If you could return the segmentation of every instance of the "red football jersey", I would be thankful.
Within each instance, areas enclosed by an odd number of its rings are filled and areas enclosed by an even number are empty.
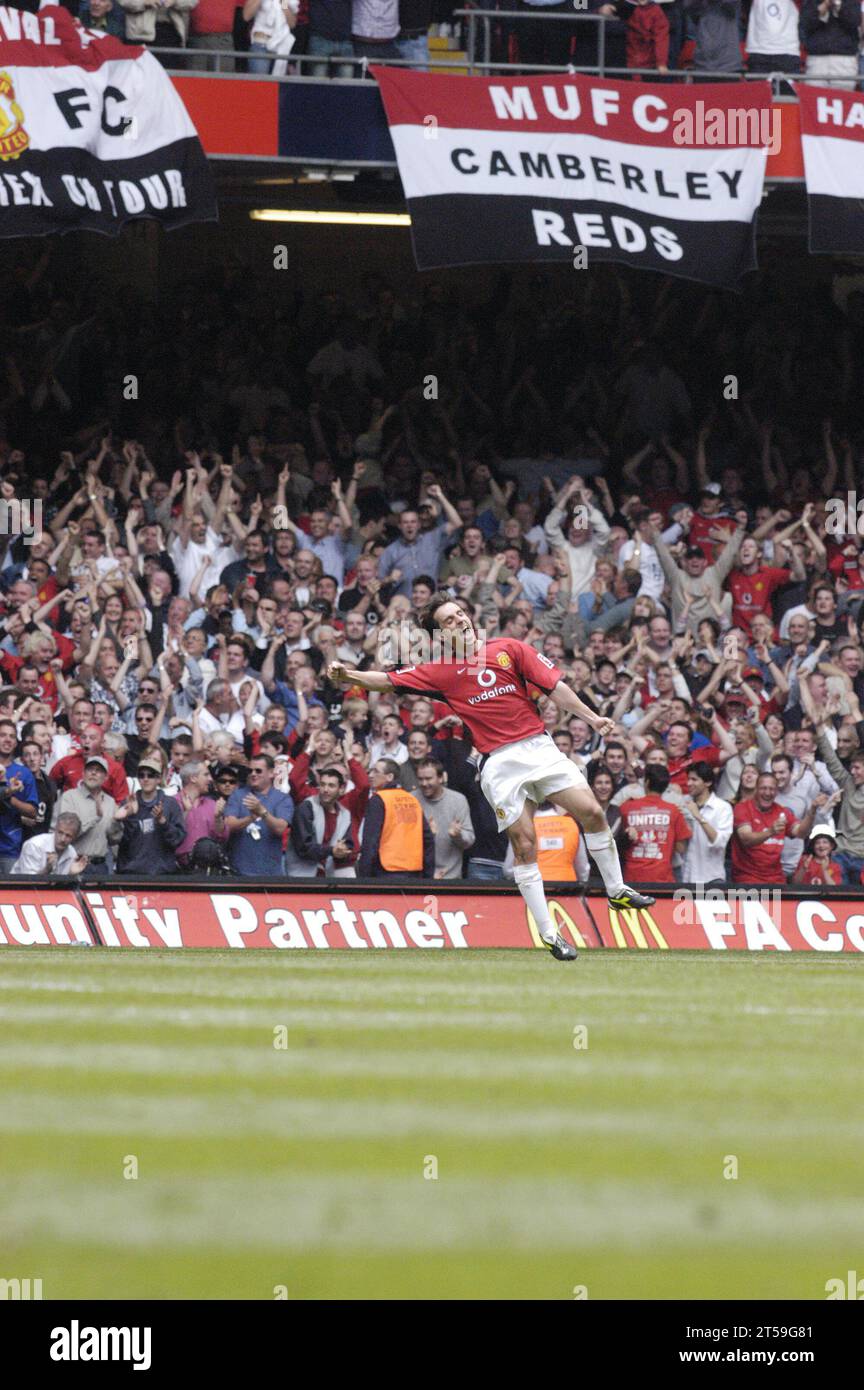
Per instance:
[[[49,775],[61,792],[77,788],[83,779],[86,762],[84,752],[74,752],[59,760],[50,771]],[[103,753],[93,755],[104,758],[108,765],[108,773],[102,789],[111,797],[121,806],[130,796],[128,783],[123,765]]]
[[[672,858],[676,842],[689,840],[692,833],[680,809],[654,793],[622,803],[620,810],[622,822],[628,831],[634,829],[639,837],[634,841],[628,836],[624,854],[623,869],[628,882],[673,882]]]
[[[688,789],[687,773],[694,763],[702,761],[708,762],[712,767],[718,767],[720,762],[720,749],[712,744],[689,749],[687,754],[680,758],[668,757],[668,769],[670,776],[670,785],[676,786],[682,791],[686,793]]]
[[[838,548],[828,561],[828,569],[835,579],[842,575],[850,590],[859,590],[864,588],[864,576],[859,565],[857,553],[851,556],[847,556]]]
[[[420,692],[440,698],[466,724],[479,751],[488,754],[501,746],[545,732],[545,728],[528,690],[529,684],[548,694],[561,679],[561,672],[552,662],[529,645],[513,638],[497,638],[485,644],[483,662],[441,661],[400,668],[388,674],[395,690]]]
[[[749,631],[752,618],[758,613],[765,613],[770,617],[770,600],[775,590],[788,582],[791,577],[791,571],[784,568],[761,566],[753,575],[746,575],[739,571],[732,571],[727,582],[733,597],[732,619],[734,624],[738,625]]]
[[[786,877],[781,866],[781,854],[784,842],[796,820],[795,813],[775,802],[766,812],[760,811],[753,800],[737,803],[733,811],[734,834],[732,839],[731,860],[734,882],[750,883],[783,884]],[[754,832],[760,833],[770,828],[781,817],[786,823],[786,829],[775,834],[761,844],[753,847],[745,847],[738,838],[737,829],[746,823]]]
[[[686,540],[688,545],[699,546],[703,551],[709,563],[713,562],[716,552],[723,547],[710,538],[710,530],[715,529],[724,530],[731,534],[736,528],[736,523],[734,519],[726,516],[715,516],[708,518],[697,511],[691,520]]]

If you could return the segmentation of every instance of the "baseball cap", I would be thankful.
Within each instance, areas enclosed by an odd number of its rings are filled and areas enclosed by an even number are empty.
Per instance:
[[[751,666],[743,669],[742,676],[744,680],[753,679],[765,680],[761,668]]]
[[[717,497],[721,495],[722,490],[720,484],[715,482],[710,482],[700,488],[700,496],[709,495]]]
[[[702,548],[696,545],[691,545],[686,547],[684,553],[684,557],[687,559],[697,558],[704,559],[706,558]]]
[[[713,664],[714,662],[714,658],[711,653],[706,647],[695,651],[694,655],[694,659],[701,658],[707,660]]]
[[[85,768],[92,765],[97,765],[107,773],[109,771],[107,762],[103,757],[97,756],[93,756],[91,757],[87,757],[85,763]]]
[[[161,776],[162,768],[160,763],[148,757],[144,757],[139,761],[138,768],[139,774],[142,769],[148,769],[155,772]]]

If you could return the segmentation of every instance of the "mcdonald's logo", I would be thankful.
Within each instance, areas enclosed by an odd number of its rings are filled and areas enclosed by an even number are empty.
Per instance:
[[[555,927],[566,939],[568,934],[573,945],[578,949],[586,949],[587,943],[573,919],[568,912],[559,902],[551,900],[548,904],[551,919]],[[539,934],[534,917],[530,910],[526,908],[527,923],[534,945],[540,949],[547,949]]]
[[[615,946],[626,950],[630,945],[626,934],[629,930],[634,946],[639,949],[669,949],[668,944],[650,912],[646,909],[624,909],[618,910],[609,908],[609,919]],[[653,938],[653,945],[647,940],[643,926]]]

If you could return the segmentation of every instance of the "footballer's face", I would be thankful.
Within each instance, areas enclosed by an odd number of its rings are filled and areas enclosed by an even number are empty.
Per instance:
[[[443,632],[461,636],[465,644],[473,644],[475,637],[475,632],[471,619],[465,610],[460,604],[451,601],[443,604],[435,611],[434,618],[437,625]]]

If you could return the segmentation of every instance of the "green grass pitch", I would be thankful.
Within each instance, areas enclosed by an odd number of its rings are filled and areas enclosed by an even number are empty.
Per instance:
[[[862,1061],[864,1024],[862,961],[850,957],[591,951],[573,965],[558,965],[538,951],[224,952],[7,951],[0,957],[0,1278],[43,1279],[43,1298],[477,1298],[558,1299],[676,1298],[825,1299],[825,1282],[864,1268]]]

